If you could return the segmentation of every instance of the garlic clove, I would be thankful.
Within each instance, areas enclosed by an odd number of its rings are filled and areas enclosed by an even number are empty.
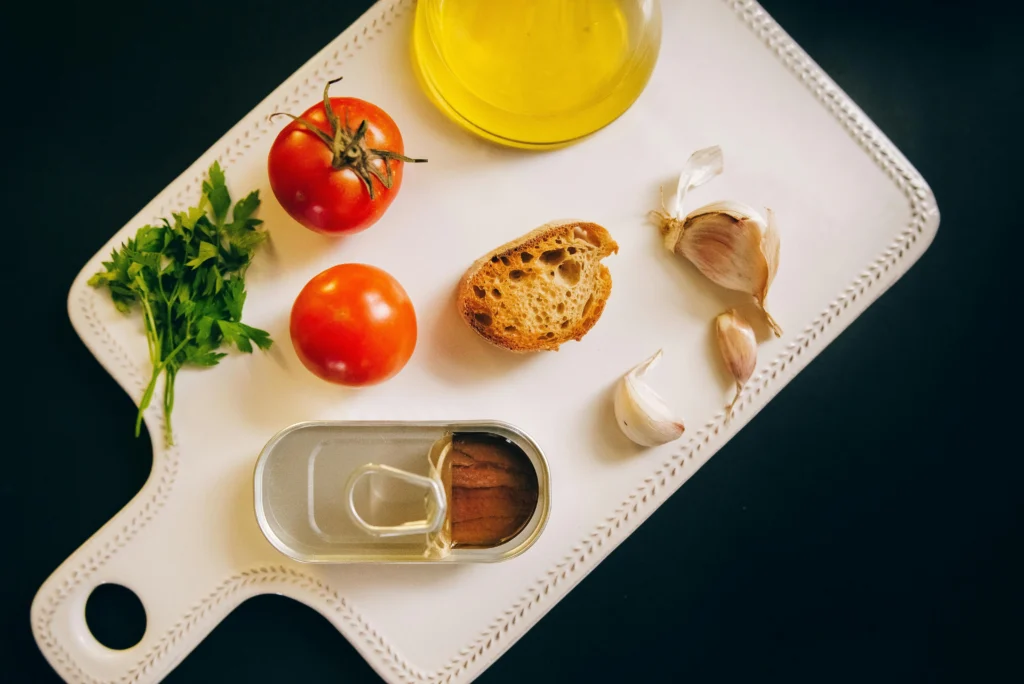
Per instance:
[[[765,224],[756,211],[737,203],[718,203],[693,211],[683,222],[683,233],[674,250],[693,263],[704,275],[717,284],[729,289],[752,293],[760,293],[764,287],[768,272],[767,265],[760,252],[761,237]]]
[[[685,428],[682,422],[676,419],[664,401],[643,379],[647,372],[657,364],[663,354],[660,350],[651,357],[632,369],[621,378],[616,387],[614,395],[614,409],[618,425],[624,434],[634,442],[643,446],[653,447],[676,440],[683,434]]]
[[[719,350],[730,374],[735,381],[736,389],[734,398],[727,406],[727,416],[731,416],[732,410],[739,398],[743,388],[754,372],[757,360],[757,340],[751,325],[734,310],[731,309],[715,317],[716,334]]]
[[[695,210],[669,228],[666,237],[674,233],[676,237],[671,249],[694,264],[702,274],[720,286],[752,295],[764,313],[775,335],[781,336],[782,330],[765,309],[765,301],[779,264],[780,243],[773,210],[767,209],[767,220],[753,208],[737,202],[726,201],[713,203]]]

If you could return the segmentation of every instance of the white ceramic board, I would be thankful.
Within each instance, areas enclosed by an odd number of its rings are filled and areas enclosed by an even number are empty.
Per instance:
[[[293,597],[320,612],[391,682],[468,682],[496,659],[685,481],[845,327],[920,256],[934,236],[939,217],[930,189],[903,156],[753,1],[665,0],[665,40],[653,79],[635,106],[608,128],[569,149],[545,153],[514,152],[477,140],[448,121],[421,95],[411,71],[408,45],[415,5],[412,0],[383,0],[285,82],[118,232],[83,269],[69,293],[69,315],[80,337],[120,385],[137,400],[149,371],[140,318],[118,315],[106,294],[85,285],[104,257],[141,225],[195,202],[205,169],[219,158],[235,194],[260,187],[273,247],[256,256],[245,313],[246,322],[269,330],[278,342],[271,354],[233,355],[212,371],[183,371],[178,378],[175,418],[177,446],[167,450],[157,437],[151,477],[137,496],[51,575],[34,600],[31,621],[39,647],[60,676],[75,682],[155,682],[167,674],[240,602],[268,591]],[[253,515],[252,474],[257,452],[278,429],[309,419],[479,419],[507,420],[534,435],[550,459],[553,504],[547,530],[529,552],[504,564],[468,566],[302,566],[281,555],[262,537]],[[453,288],[466,266],[486,251],[555,217],[592,219],[610,229],[622,250],[608,261],[615,289],[602,319],[581,343],[569,343],[558,352],[516,357],[490,347],[466,329],[453,308]],[[407,169],[402,192],[382,221],[364,234],[337,241],[316,235],[292,222],[275,202],[265,173],[267,149],[284,120],[267,121],[271,111],[300,111],[319,99],[324,79],[344,75],[336,91],[377,102],[400,123],[408,151],[431,162]],[[770,296],[770,309],[787,332],[761,346],[759,367],[728,426],[721,410],[732,391],[715,358],[710,321],[744,297],[716,288],[664,250],[646,215],[692,150],[713,144],[724,147],[726,173],[687,198],[692,205],[726,198],[775,209],[782,236],[781,267]],[[420,343],[408,367],[392,381],[357,393],[323,383],[302,369],[288,341],[287,318],[293,298],[309,277],[332,264],[351,261],[370,262],[394,274],[411,294],[420,319]],[[660,347],[667,354],[653,382],[690,427],[680,442],[644,452],[619,435],[611,411],[610,389],[619,375]],[[110,651],[93,639],[84,621],[84,603],[93,588],[104,582],[119,582],[139,594],[149,622],[141,643],[125,651]],[[151,434],[163,433],[157,407],[145,416]]]

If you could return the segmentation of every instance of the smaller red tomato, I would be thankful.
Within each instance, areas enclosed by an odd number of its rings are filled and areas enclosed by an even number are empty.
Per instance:
[[[327,269],[310,280],[296,298],[291,312],[290,331],[292,342],[298,357],[308,370],[324,380],[348,386],[372,385],[391,378],[403,368],[413,353],[417,337],[417,326],[414,308],[407,294],[398,281],[381,269],[363,264],[340,264]]]

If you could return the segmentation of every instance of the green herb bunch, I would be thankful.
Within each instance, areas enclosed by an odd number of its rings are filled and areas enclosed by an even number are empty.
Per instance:
[[[251,354],[254,344],[265,351],[273,344],[268,333],[240,322],[246,294],[244,277],[257,246],[267,239],[267,233],[259,229],[262,221],[253,217],[261,202],[257,190],[232,205],[220,164],[216,162],[210,167],[199,204],[157,225],[145,225],[103,263],[104,269],[90,278],[89,285],[108,287],[116,307],[127,314],[137,302],[143,314],[153,374],[141,399],[135,427],[136,437],[140,432],[143,414],[150,404],[160,375],[164,374],[165,439],[169,446],[173,443],[171,417],[174,401],[174,382],[179,369],[184,365],[215,366],[226,354],[219,350],[225,342]]]

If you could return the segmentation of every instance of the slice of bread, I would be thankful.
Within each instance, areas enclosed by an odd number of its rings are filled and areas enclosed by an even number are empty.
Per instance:
[[[493,344],[515,352],[557,350],[562,343],[571,340],[580,340],[597,322],[611,293],[612,283],[610,272],[601,262],[603,258],[618,251],[618,246],[606,229],[596,224],[577,220],[563,220],[547,224],[485,255],[469,268],[459,285],[457,303],[460,314],[471,328]]]

